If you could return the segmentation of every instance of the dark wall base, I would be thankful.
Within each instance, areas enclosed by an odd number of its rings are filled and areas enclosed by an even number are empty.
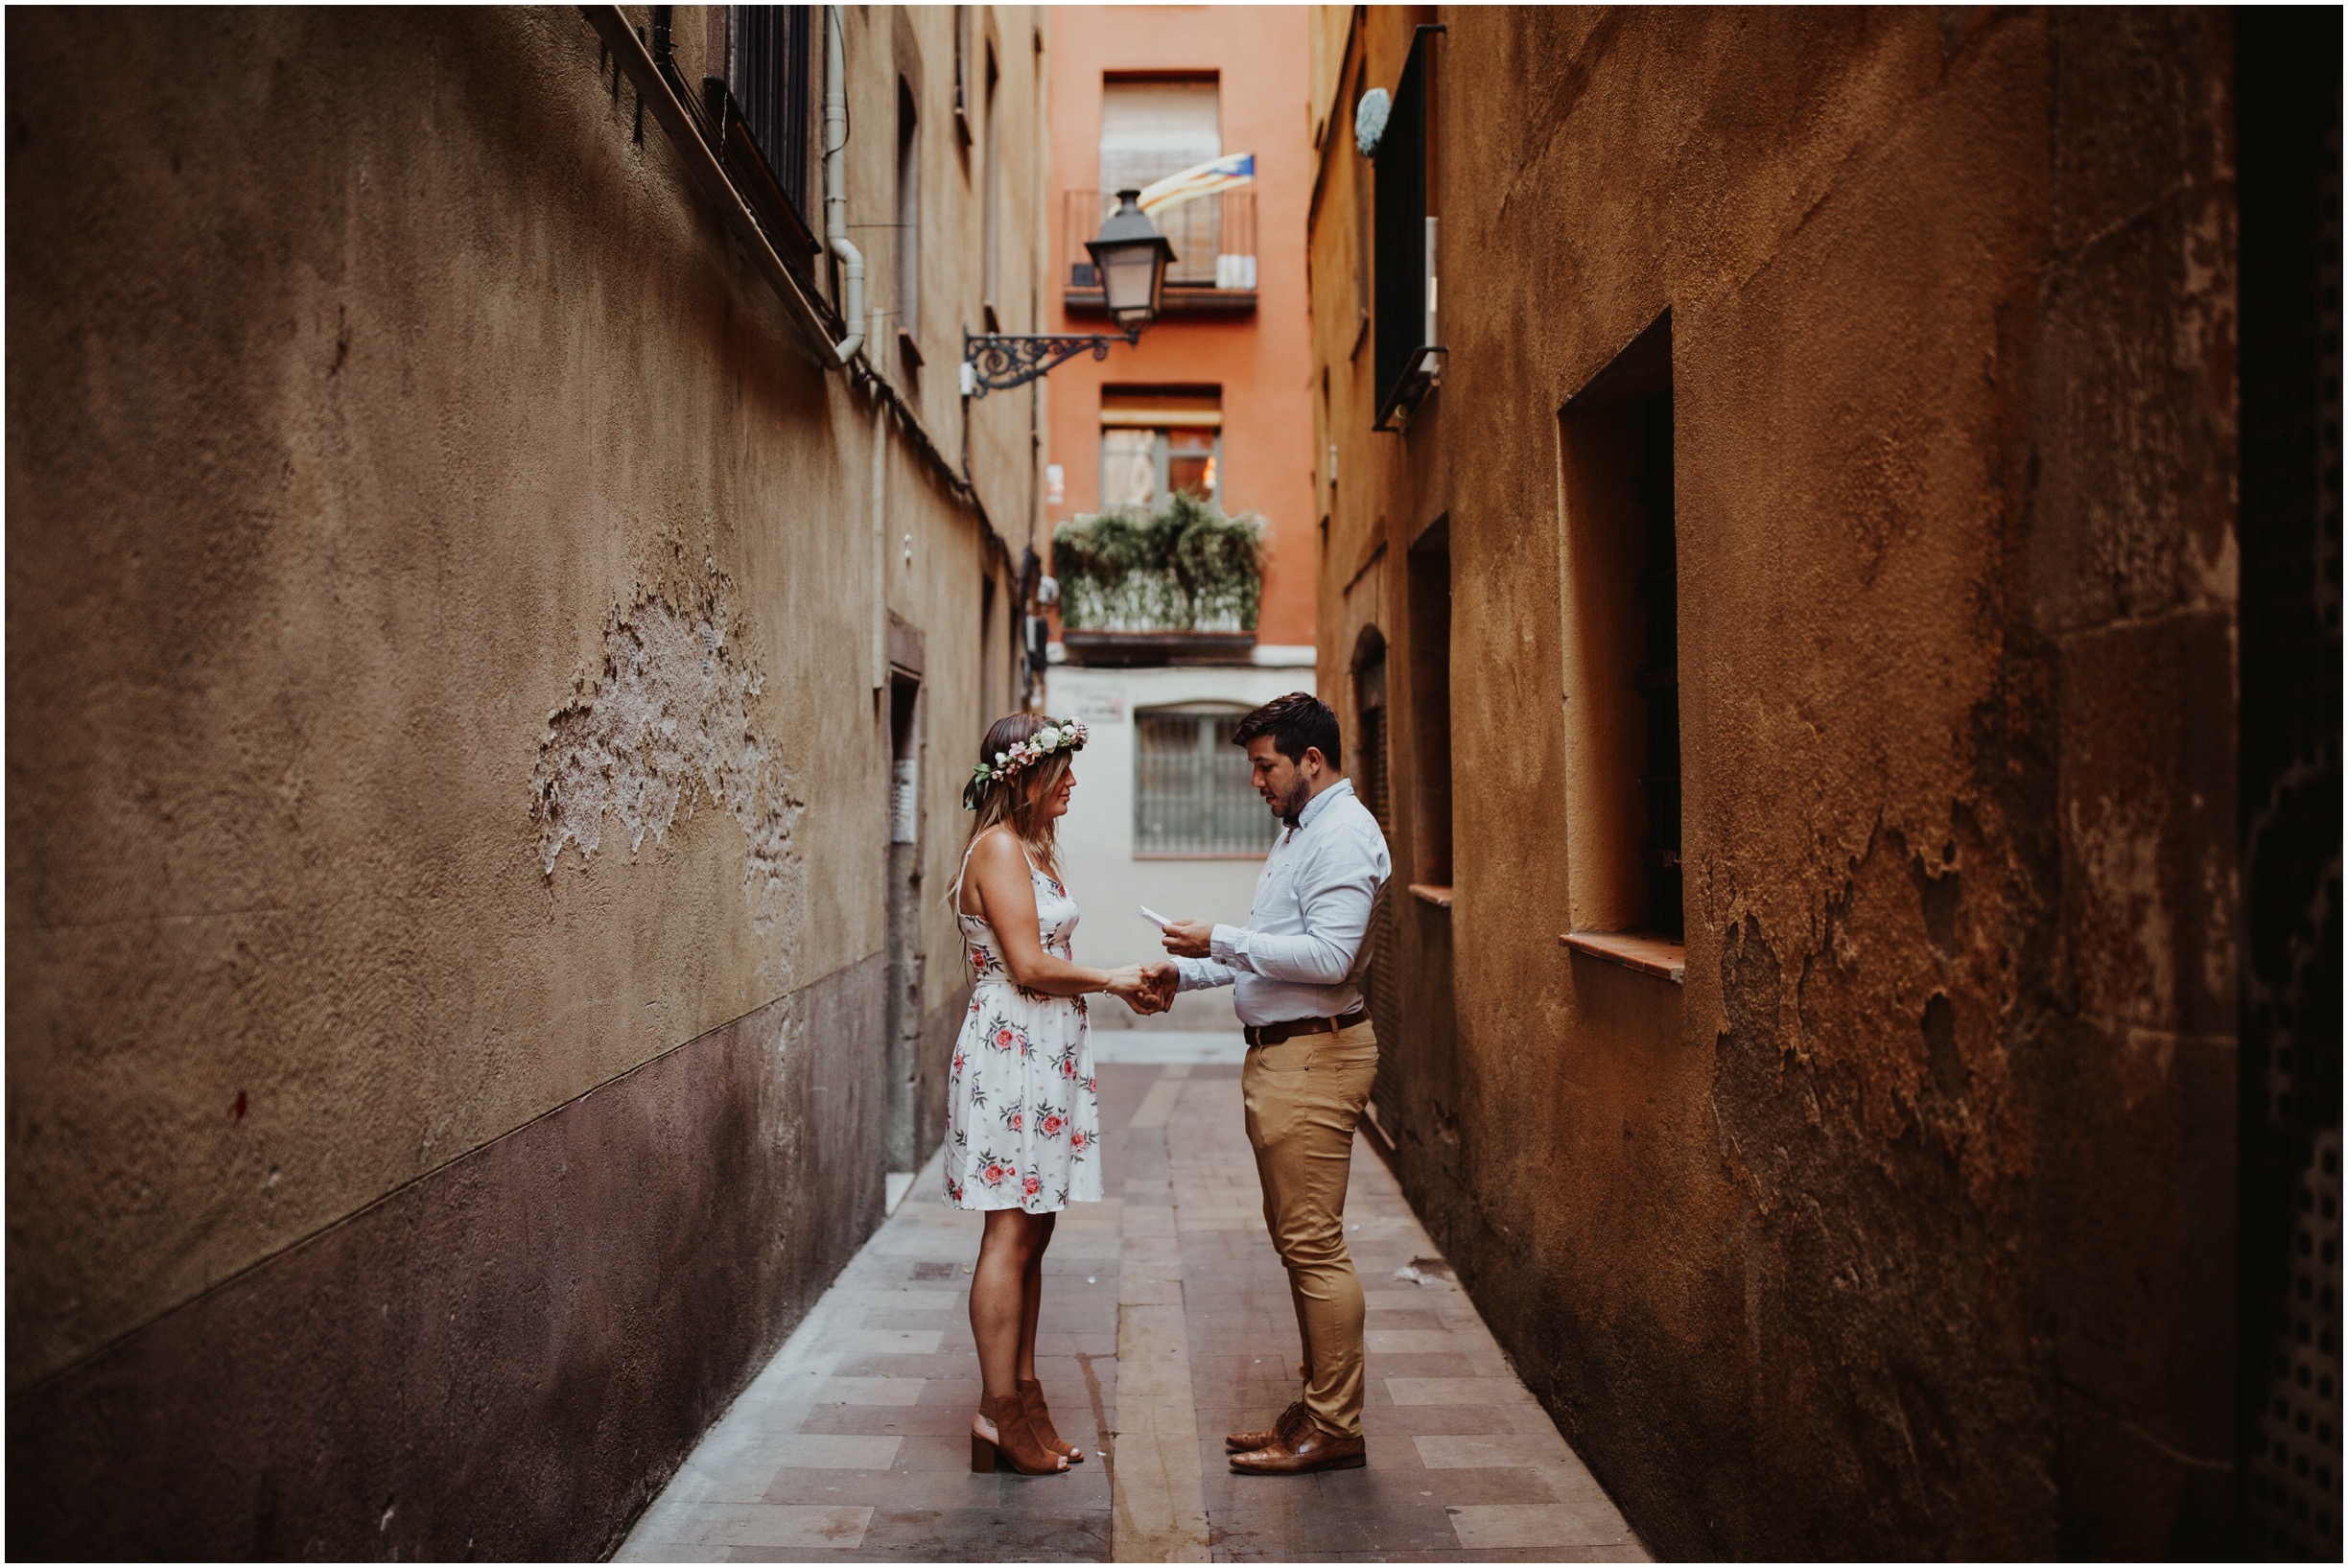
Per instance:
[[[878,1224],[882,1205],[881,960],[875,957],[716,1029],[459,1159],[167,1315],[102,1353],[10,1399],[7,1555],[20,1558],[592,1558],[603,1555]]]

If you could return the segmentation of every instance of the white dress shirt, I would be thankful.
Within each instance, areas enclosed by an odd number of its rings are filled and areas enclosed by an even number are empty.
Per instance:
[[[1391,873],[1388,850],[1379,826],[1356,797],[1350,780],[1342,780],[1314,797],[1275,844],[1259,876],[1247,926],[1214,925],[1209,958],[1179,958],[1179,990],[1187,991],[1231,984],[1239,1019],[1252,1027],[1314,1017],[1340,1017],[1361,1006],[1361,994],[1350,978],[1366,935],[1374,899]]]

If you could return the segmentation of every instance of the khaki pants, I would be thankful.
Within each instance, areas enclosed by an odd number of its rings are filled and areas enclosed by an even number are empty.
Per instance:
[[[1373,1026],[1366,1020],[1335,1034],[1320,1031],[1250,1050],[1242,1080],[1247,1133],[1256,1154],[1269,1234],[1288,1273],[1305,1359],[1305,1408],[1324,1430],[1338,1437],[1359,1436],[1364,1399],[1363,1295],[1344,1236],[1344,1209],[1355,1127],[1369,1097],[1378,1060]]]

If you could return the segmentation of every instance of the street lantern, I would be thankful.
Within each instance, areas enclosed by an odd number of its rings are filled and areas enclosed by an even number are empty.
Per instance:
[[[1139,205],[1139,189],[1119,190],[1117,205],[1087,246],[1103,288],[1103,304],[1130,345],[1160,313],[1164,274],[1175,251]],[[962,395],[979,397],[1040,378],[1063,362],[1086,352],[1102,361],[1115,339],[1105,335],[1003,334],[974,335],[967,332],[959,383]]]
[[[1163,277],[1174,253],[1171,246],[1139,206],[1139,189],[1117,191],[1118,206],[1103,223],[1097,237],[1086,244],[1103,285],[1105,304],[1112,318],[1132,335],[1152,322],[1159,313]]]

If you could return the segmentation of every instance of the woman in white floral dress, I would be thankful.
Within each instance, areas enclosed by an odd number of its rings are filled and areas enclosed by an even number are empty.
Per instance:
[[[1044,1258],[1059,1210],[1071,1201],[1099,1201],[1101,1190],[1098,1117],[1083,995],[1105,991],[1146,1012],[1170,1003],[1170,978],[1160,965],[1102,971],[1074,964],[1070,941],[1079,914],[1058,876],[1056,827],[1075,784],[1069,759],[1087,738],[1082,724],[1015,714],[990,728],[964,797],[977,817],[952,897],[976,983],[954,1050],[949,1083],[950,1128],[944,1157],[946,1197],[956,1206],[985,1211],[986,1224],[971,1289],[970,1311],[985,1395],[973,1427],[973,1468],[992,1471],[999,1456],[1024,1474],[1057,1473],[1083,1456],[1054,1432],[1034,1367]]]

